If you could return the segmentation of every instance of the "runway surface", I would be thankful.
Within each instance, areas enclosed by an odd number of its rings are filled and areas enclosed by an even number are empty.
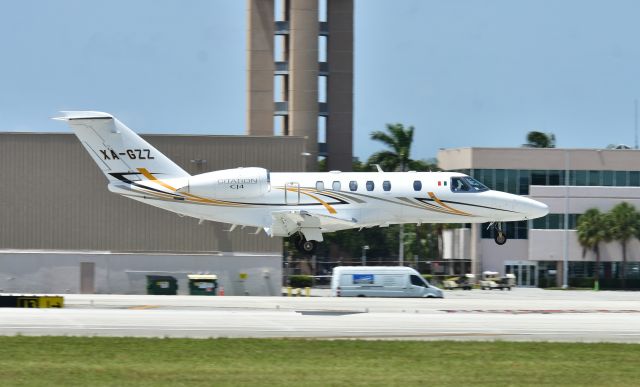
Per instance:
[[[485,340],[615,342],[640,343],[640,292],[548,291],[537,289],[516,289],[512,292],[486,291],[447,291],[444,299],[393,299],[305,297],[218,297],[107,295],[65,295],[65,309],[0,309],[0,334],[103,336],[180,337],[206,338],[213,337],[249,337],[342,338],[436,340]]]

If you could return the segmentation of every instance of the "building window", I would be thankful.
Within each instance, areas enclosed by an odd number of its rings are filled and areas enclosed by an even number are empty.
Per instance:
[[[563,185],[563,172],[556,170],[552,170],[548,171],[548,185],[556,186],[559,185]]]
[[[505,181],[505,176],[506,174],[504,169],[496,169],[495,172],[495,190],[502,191],[506,191],[505,186],[506,188]]]
[[[324,182],[322,181],[317,181],[316,184],[316,190],[321,191],[325,190],[324,189]]]
[[[336,191],[340,191],[341,189],[341,185],[340,181],[334,181],[332,184],[332,190]]]
[[[561,186],[566,184],[574,186],[597,186],[640,187],[640,171],[569,170],[568,182],[565,177],[566,171],[561,169],[553,170],[479,169],[475,169],[471,171],[474,178],[482,182],[483,184],[492,189],[520,195],[530,195],[530,185],[549,186]]]
[[[560,214],[548,214],[547,217],[547,228],[550,229],[561,229],[563,225],[563,216]]]
[[[391,190],[391,185],[390,181],[383,181],[383,190],[388,192],[389,191]]]
[[[372,181],[367,181],[366,183],[366,187],[367,191],[373,191],[374,189],[374,182]]]
[[[357,191],[358,187],[357,181],[350,181],[349,184],[349,189],[352,191]]]
[[[530,179],[530,174],[529,170],[520,170],[519,173],[519,185],[518,194],[523,195],[528,195],[529,193]]]
[[[506,192],[514,194],[517,194],[518,190],[517,191],[518,175],[518,170],[506,170]]]
[[[629,185],[628,180],[628,175],[627,171],[616,171],[615,174],[615,185],[618,186],[627,186]]]
[[[422,187],[422,182],[418,180],[417,180],[413,182],[413,187],[414,191],[421,191]]]
[[[547,216],[543,217],[542,217],[534,219],[530,222],[532,222],[531,227],[533,229],[545,229],[547,228],[546,224]]]
[[[547,185],[546,172],[547,171],[538,170],[534,170],[532,171],[531,172],[531,185]]]
[[[531,221],[531,229],[551,229],[560,230],[564,229],[564,214],[548,214],[547,216],[535,219]],[[581,214],[569,214],[569,229],[574,230],[578,227],[577,226],[578,220]]]
[[[602,185],[600,179],[601,176],[600,171],[593,171],[593,170],[588,172],[588,181],[587,185],[592,186],[598,186]]]

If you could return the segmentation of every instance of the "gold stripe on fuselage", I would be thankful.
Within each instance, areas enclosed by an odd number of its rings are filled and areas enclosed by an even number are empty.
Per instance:
[[[327,209],[330,214],[335,214],[338,212],[331,205],[319,198],[307,192],[306,193],[306,189],[298,188],[292,188],[276,187],[277,189],[288,190],[286,191],[301,193],[308,196],[317,201],[321,204]]]
[[[444,203],[439,199],[437,198],[433,192],[427,192],[431,199],[432,199],[437,203],[443,207],[449,210],[453,213],[458,215],[469,216],[473,216],[473,214],[467,213],[456,209],[451,207]]]
[[[200,197],[192,194],[186,193],[179,193],[183,195],[194,201],[217,205],[240,206],[246,206],[242,204],[231,202],[215,200]],[[144,168],[138,168],[138,171],[149,180],[154,182],[172,191],[173,192],[177,192],[177,189],[157,178],[146,169]]]

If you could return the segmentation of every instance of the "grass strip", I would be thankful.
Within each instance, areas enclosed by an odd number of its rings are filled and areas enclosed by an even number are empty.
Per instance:
[[[158,386],[163,385],[182,386],[240,386],[244,385],[277,386],[398,386],[422,385],[491,386],[583,386],[640,385],[640,344],[617,344],[494,342],[320,340],[262,339],[167,339],[80,337],[0,337],[0,384],[10,386],[64,385],[119,386]]]

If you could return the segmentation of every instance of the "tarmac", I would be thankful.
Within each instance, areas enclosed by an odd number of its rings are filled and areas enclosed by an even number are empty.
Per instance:
[[[0,335],[137,336],[141,337],[240,338],[380,339],[437,340],[483,340],[640,343],[640,292],[582,291],[567,291],[517,288],[512,291],[446,291],[444,299],[330,298],[326,289],[313,289],[311,297],[214,297],[192,296],[102,295],[65,295],[65,307],[61,309],[32,309],[0,308]]]

